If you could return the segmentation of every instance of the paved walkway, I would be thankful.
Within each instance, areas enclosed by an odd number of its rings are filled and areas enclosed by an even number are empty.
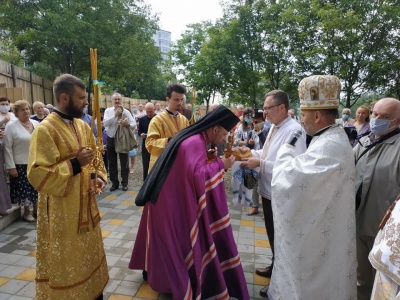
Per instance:
[[[104,299],[115,300],[148,299],[171,299],[166,295],[160,294],[152,290],[147,283],[143,282],[141,272],[129,270],[128,266],[141,215],[142,209],[135,206],[134,199],[139,188],[131,188],[126,192],[119,190],[109,193],[109,185],[103,194],[99,196],[98,202],[102,217],[101,225],[109,270],[110,280],[104,291]],[[36,226],[22,221],[17,221],[0,231],[0,300],[7,299],[14,300],[21,299],[33,299],[35,295],[35,266]],[[259,292],[262,287],[267,284],[267,279],[260,277],[254,273],[256,267],[260,267],[270,262],[272,254],[267,239],[264,223],[260,214],[253,216],[247,216],[245,211],[241,211],[230,205],[230,215],[235,238],[241,258],[251,299],[260,299]]]

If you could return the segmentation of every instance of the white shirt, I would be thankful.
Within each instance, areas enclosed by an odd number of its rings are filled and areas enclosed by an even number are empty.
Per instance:
[[[263,149],[252,151],[253,156],[257,158],[261,158],[263,151],[268,145],[268,141],[272,138],[269,145],[268,152],[265,157],[265,158],[260,161],[258,187],[258,191],[261,196],[268,199],[271,199],[271,185],[273,168],[275,163],[277,153],[280,147],[290,139],[294,131],[302,130],[302,126],[292,118],[288,117],[280,123],[276,125],[272,125],[269,131],[268,135],[264,144]],[[296,155],[306,152],[306,135],[303,131],[302,135],[296,143],[295,151]],[[274,133],[274,136],[270,136]]]
[[[6,169],[14,169],[16,166],[16,164],[21,165],[28,163],[29,149],[30,147],[31,133],[27,130],[25,128],[18,119],[13,121],[8,122],[5,129],[4,146],[4,154]],[[34,120],[30,120],[34,128],[40,123]]]
[[[136,122],[132,115],[128,110],[124,108],[123,112],[120,118],[115,116],[115,109],[114,107],[110,107],[105,110],[104,115],[103,123],[105,127],[108,137],[113,138],[114,138],[117,130],[118,124],[118,120],[122,120],[127,119],[130,125],[130,129],[132,130],[136,129]]]

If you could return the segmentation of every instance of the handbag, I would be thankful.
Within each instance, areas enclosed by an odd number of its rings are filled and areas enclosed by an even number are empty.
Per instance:
[[[257,184],[257,179],[253,174],[252,172],[243,172],[243,182],[244,186],[248,189],[253,189]]]

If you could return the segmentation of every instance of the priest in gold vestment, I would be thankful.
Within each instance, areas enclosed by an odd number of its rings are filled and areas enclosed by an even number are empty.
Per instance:
[[[184,101],[186,90],[181,84],[170,84],[167,89],[167,95],[166,99],[167,103],[167,108],[153,118],[152,119],[149,125],[145,146],[151,156],[149,166],[149,172],[150,170],[167,145],[168,141],[181,130],[189,126],[188,118],[179,113],[179,110],[182,106]]]
[[[104,188],[106,175],[103,163],[97,171],[93,166],[94,150],[94,140],[91,136],[90,128],[85,122],[79,119],[87,102],[84,82],[68,73],[56,78],[53,88],[58,107],[35,129],[32,135],[28,165],[28,178],[31,183],[39,192],[37,228],[37,244],[36,299],[76,299],[85,300],[102,299],[103,290],[108,281],[108,272],[100,225],[100,216],[95,197],[95,190]]]

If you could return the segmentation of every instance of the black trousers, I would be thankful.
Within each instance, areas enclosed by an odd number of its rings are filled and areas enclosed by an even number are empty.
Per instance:
[[[274,232],[273,215],[271,201],[269,199],[262,197],[263,212],[264,216],[265,225],[267,232],[267,234],[271,248],[273,256],[272,258],[272,262],[271,266],[273,266],[274,258]]]
[[[148,172],[150,160],[150,154],[147,150],[145,146],[145,139],[143,139],[143,143],[141,148],[142,150],[142,155],[143,173],[143,181],[146,179]]]
[[[118,170],[118,164],[117,160],[119,155],[120,166],[121,168],[121,179],[122,177],[121,183],[123,186],[128,185],[129,168],[129,164],[128,153],[115,153],[115,139],[113,138],[107,137],[107,147],[108,163],[110,176],[110,180],[112,183],[112,185],[118,187],[120,182],[119,183]]]

